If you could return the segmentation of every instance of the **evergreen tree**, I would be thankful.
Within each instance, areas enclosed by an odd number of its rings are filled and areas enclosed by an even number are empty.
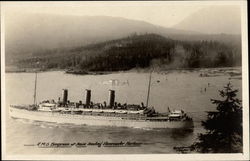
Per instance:
[[[208,131],[204,134],[199,134],[198,138],[199,140],[198,142],[194,143],[191,147],[195,150],[199,152],[206,153],[233,153],[242,152],[242,110],[241,101],[235,97],[238,90],[232,90],[232,86],[229,82],[224,88],[224,90],[219,91],[221,96],[224,100],[219,100],[211,99],[212,103],[217,106],[217,111],[212,112],[208,112],[207,116],[207,120],[202,122],[202,126]]]

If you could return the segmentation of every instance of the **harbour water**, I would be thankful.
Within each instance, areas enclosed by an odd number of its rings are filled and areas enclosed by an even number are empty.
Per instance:
[[[210,101],[211,98],[220,98],[218,91],[230,81],[235,89],[239,89],[238,96],[241,99],[242,85],[242,79],[234,79],[227,73],[233,69],[225,69],[221,70],[213,69],[202,69],[193,71],[183,70],[154,73],[152,75],[151,89],[149,102],[149,106],[153,106],[158,112],[167,112],[168,108],[173,109],[182,109],[194,119],[194,131],[186,131],[169,129],[161,130],[126,128],[70,125],[39,122],[33,122],[28,120],[14,119],[10,118],[8,114],[8,106],[11,104],[29,104],[33,103],[35,73],[7,73],[5,78],[6,84],[6,150],[8,154],[101,154],[129,154],[178,153],[172,148],[175,146],[187,146],[192,144],[197,137],[197,133],[205,132],[201,125],[201,121],[206,119],[206,111],[215,110],[216,107]],[[146,101],[149,73],[141,72],[122,72],[104,75],[76,75],[66,74],[60,71],[54,71],[52,72],[42,72],[38,74],[37,81],[37,101],[52,99],[56,100],[61,97],[62,89],[68,89],[69,93],[69,100],[76,102],[80,100],[84,101],[85,93],[85,89],[92,89],[91,101],[103,103],[108,100],[108,90],[113,88],[116,92],[116,101],[120,103],[135,104],[139,104]],[[80,148],[75,146],[66,148],[42,148],[36,145],[42,143],[97,143],[107,142],[111,143],[128,142],[143,143],[139,146],[133,147],[107,147],[89,146]],[[213,70],[218,71],[216,74],[203,77],[199,74]],[[239,71],[242,69],[238,68],[233,70]]]

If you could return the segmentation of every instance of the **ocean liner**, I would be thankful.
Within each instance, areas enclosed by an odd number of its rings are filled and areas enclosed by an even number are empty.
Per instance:
[[[150,91],[151,79],[151,72],[148,86],[147,101],[145,106],[142,102],[140,105],[130,104],[123,104],[115,102],[115,90],[109,90],[109,96],[108,105],[106,102],[100,103],[93,103],[91,100],[91,90],[87,89],[85,92],[85,102],[80,101],[78,102],[70,102],[68,99],[68,89],[63,89],[62,95],[62,99],[58,98],[58,101],[50,100],[46,100],[36,104],[36,95],[37,73],[36,74],[34,96],[34,103],[31,105],[10,105],[9,112],[10,116],[14,118],[28,119],[28,120],[68,124],[99,126],[129,127],[133,128],[164,129],[168,128],[185,129],[193,129],[193,122],[192,118],[188,116],[183,110],[170,110],[168,107],[168,112],[164,113],[160,113],[155,111],[154,107],[149,107],[148,103]]]

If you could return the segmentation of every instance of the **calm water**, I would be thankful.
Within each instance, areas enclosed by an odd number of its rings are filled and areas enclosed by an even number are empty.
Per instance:
[[[177,153],[173,149],[174,146],[188,146],[195,140],[198,133],[205,132],[199,123],[207,118],[205,111],[214,110],[215,106],[210,101],[211,98],[218,98],[218,90],[230,81],[235,88],[239,89],[238,95],[241,99],[241,80],[237,79],[230,79],[229,75],[220,73],[217,77],[199,77],[200,71],[175,71],[166,73],[153,73],[151,91],[149,105],[154,106],[157,111],[166,113],[168,105],[172,109],[182,109],[193,117],[195,126],[193,132],[174,130],[159,130],[141,129],[85,126],[65,125],[49,123],[34,122],[18,119],[10,119],[6,111],[6,150],[8,154],[112,154],[123,153],[127,154],[158,153]],[[37,100],[40,101],[48,99],[57,99],[61,97],[62,89],[69,89],[69,101],[75,101],[84,100],[84,95],[85,89],[92,89],[92,102],[103,102],[108,100],[108,90],[113,88],[116,92],[116,101],[121,103],[138,104],[142,102],[146,102],[146,98],[149,74],[145,73],[128,72],[103,75],[88,75],[84,76],[64,74],[63,72],[44,72],[38,74],[37,95]],[[34,83],[35,73],[6,73],[6,109],[11,104],[29,104],[33,102]],[[144,143],[139,147],[105,147],[89,146],[85,148],[39,148],[36,146],[23,146],[29,144],[36,144],[39,142],[74,143],[79,142],[106,142],[125,142],[127,141]],[[109,81],[112,79],[119,81],[118,85],[112,85]]]

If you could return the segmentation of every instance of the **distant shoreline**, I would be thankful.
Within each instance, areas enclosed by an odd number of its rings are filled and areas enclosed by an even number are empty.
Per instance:
[[[174,71],[180,71],[184,70],[189,71],[199,71],[205,69],[211,69],[209,70],[216,69],[222,69],[220,70],[227,69],[233,69],[242,68],[242,66],[237,66],[233,67],[221,67],[203,68],[168,68],[170,69],[164,68],[153,68],[155,69],[149,68],[134,68],[129,70],[123,71],[92,71],[78,70],[70,69],[72,70],[60,69],[46,69],[28,68],[24,69],[16,68],[11,68],[6,67],[5,72],[6,73],[31,73],[40,72],[44,72],[61,71],[66,73],[64,74],[82,75],[105,75],[114,73],[125,72],[136,72],[141,73],[153,71],[155,72]]]
[[[5,73],[31,73],[40,72],[55,71],[64,71],[60,69],[42,69],[38,68],[40,69],[34,68],[15,68],[11,67],[11,68],[6,67],[5,69]]]

